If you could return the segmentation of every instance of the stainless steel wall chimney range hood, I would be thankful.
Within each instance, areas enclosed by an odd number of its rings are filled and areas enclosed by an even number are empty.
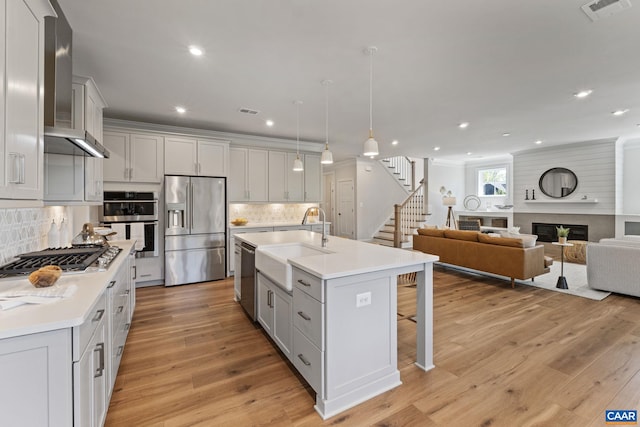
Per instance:
[[[59,17],[45,17],[45,61],[44,108],[45,112],[44,125],[44,153],[76,155],[109,158],[109,152],[94,136],[82,129],[73,129],[72,124],[72,31],[65,16],[56,0],[49,0]]]

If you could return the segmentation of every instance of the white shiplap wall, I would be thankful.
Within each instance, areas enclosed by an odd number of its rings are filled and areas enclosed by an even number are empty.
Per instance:
[[[615,214],[615,142],[614,140],[570,144],[516,153],[513,160],[514,182],[513,203],[515,212],[540,213],[604,214]],[[554,167],[562,167],[572,170],[578,178],[578,185],[576,191],[568,197],[561,199],[555,199],[545,196],[539,189],[538,182],[541,175],[547,170]],[[525,201],[525,191],[529,190],[529,199],[534,188],[537,203]],[[598,203],[574,203],[586,196],[588,200],[597,199]],[[547,200],[554,203],[542,203]]]

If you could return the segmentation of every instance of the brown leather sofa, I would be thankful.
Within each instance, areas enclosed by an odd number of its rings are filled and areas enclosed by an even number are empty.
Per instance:
[[[544,256],[544,245],[535,246],[535,241],[531,242],[532,247],[523,247],[528,244],[523,239],[504,237],[495,237],[475,231],[424,229],[419,229],[418,234],[413,236],[413,249],[439,256],[439,262],[504,276],[511,278],[511,284],[514,288],[514,279],[528,279],[549,272],[552,259]]]

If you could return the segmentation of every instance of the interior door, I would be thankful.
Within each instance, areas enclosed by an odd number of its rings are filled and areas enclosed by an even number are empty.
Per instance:
[[[338,198],[337,236],[341,237],[355,239],[354,208],[354,189],[353,180],[340,180],[338,183],[338,188],[337,192]]]

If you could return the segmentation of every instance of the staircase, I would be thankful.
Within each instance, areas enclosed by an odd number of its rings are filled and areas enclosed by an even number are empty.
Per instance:
[[[396,204],[394,207],[394,212],[377,233],[373,237],[374,242],[382,245],[403,248],[412,248],[413,244],[412,239],[413,234],[426,222],[428,215],[425,211],[424,190],[425,186],[423,179],[417,189],[411,192],[402,204]]]
[[[412,239],[413,234],[426,222],[428,214],[425,208],[424,192],[425,184],[422,179],[416,189],[415,162],[404,155],[379,160],[407,192],[408,196],[403,203],[394,206],[393,212],[385,223],[373,237],[373,242],[387,246],[403,248],[412,248],[413,244]]]

